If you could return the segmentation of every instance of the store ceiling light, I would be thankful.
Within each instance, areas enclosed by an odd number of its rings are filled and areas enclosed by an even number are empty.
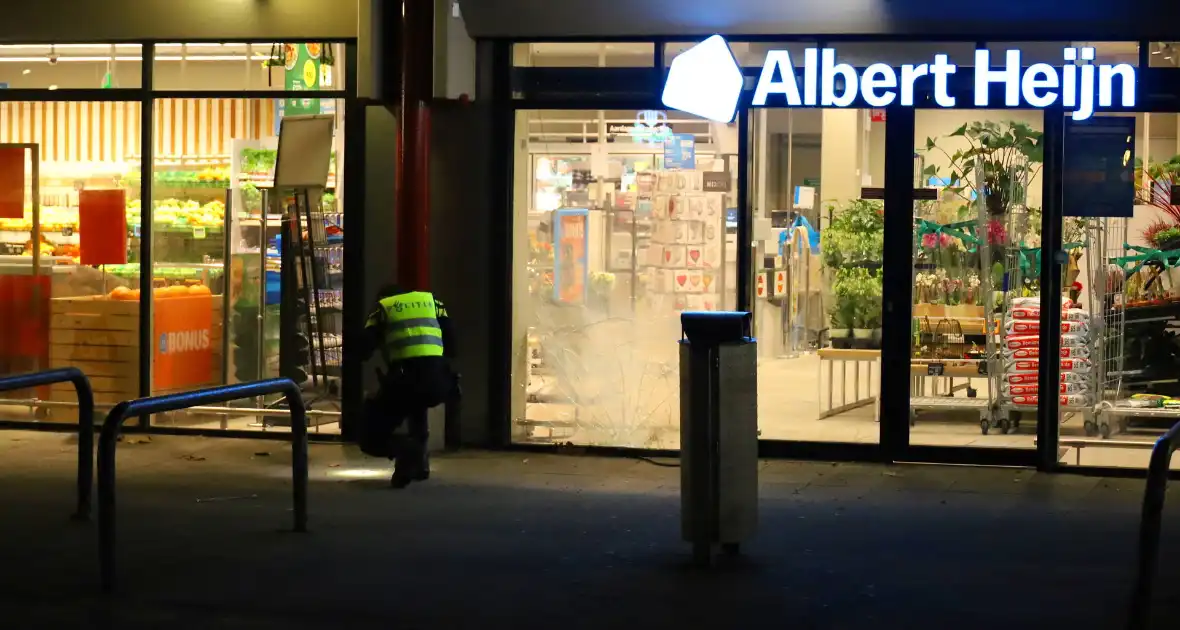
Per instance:
[[[27,68],[25,68],[22,72],[23,75],[27,75],[31,73],[31,69]]]
[[[53,91],[58,89],[58,86],[55,84],[53,84],[48,86],[48,90]]]

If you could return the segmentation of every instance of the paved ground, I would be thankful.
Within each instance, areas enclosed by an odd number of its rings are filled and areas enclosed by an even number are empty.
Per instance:
[[[496,453],[465,453],[437,459],[435,479],[404,492],[390,491],[377,464],[333,445],[312,447],[311,534],[282,533],[290,523],[289,452],[281,443],[166,437],[119,446],[120,593],[113,598],[96,596],[95,528],[70,522],[74,448],[61,434],[0,433],[0,602],[5,628],[528,628],[685,627],[752,628],[1120,628],[1130,580],[1142,481],[1042,475],[1020,470],[922,466],[898,467],[771,462],[762,465],[761,533],[743,555],[710,572],[691,568],[678,534],[678,470],[641,461]],[[1159,628],[1175,627],[1180,610],[1180,494],[1172,493],[1156,614]]]

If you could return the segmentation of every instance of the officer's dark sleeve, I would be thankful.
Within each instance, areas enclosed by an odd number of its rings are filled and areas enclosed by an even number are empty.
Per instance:
[[[385,322],[385,316],[384,311],[378,304],[368,317],[365,324],[364,346],[362,350],[362,360],[368,360],[381,344]]]
[[[453,324],[448,315],[445,305],[440,301],[436,300],[437,318],[442,336],[443,340],[443,351],[445,357],[453,359],[457,356],[456,337]]]

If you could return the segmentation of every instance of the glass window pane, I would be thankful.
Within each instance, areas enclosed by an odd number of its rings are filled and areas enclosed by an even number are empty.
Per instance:
[[[142,72],[142,53],[140,44],[60,44],[56,45],[0,45],[0,83],[11,89],[78,89],[141,88]]]
[[[15,197],[7,198],[0,224],[0,360],[0,375],[76,365],[90,376],[98,403],[112,403],[137,396],[138,303],[129,300],[126,292],[138,282],[137,245],[132,238],[120,247],[127,235],[117,219],[126,213],[118,199],[108,205],[112,219],[109,224],[81,226],[80,197],[90,191],[118,191],[129,205],[138,197],[138,166],[130,159],[139,142],[139,103],[7,102],[0,104],[0,173],[15,184]],[[75,404],[78,400],[72,386],[66,383],[28,392],[1,393],[3,399],[36,398]],[[33,409],[37,418],[76,423],[77,409],[57,407]],[[103,247],[108,265],[82,264],[83,246],[95,257]],[[14,406],[9,413],[25,413]]]
[[[768,51],[775,50],[786,50],[795,58],[802,55],[805,49],[816,46],[814,42],[729,42],[730,48],[740,65],[744,67],[759,67],[763,65]],[[700,42],[673,42],[665,45],[665,64],[670,66],[675,57],[694,46]]]
[[[312,190],[310,217],[300,204],[301,232],[291,245],[313,254],[316,266],[305,291],[301,280],[299,295],[308,299],[286,314],[280,309],[280,232],[283,216],[290,216],[290,192],[265,213],[263,201],[271,186],[278,143],[281,99],[164,99],[156,102],[153,168],[153,276],[157,339],[168,345],[155,348],[153,380],[157,393],[278,376],[278,341],[282,319],[306,310],[295,326],[304,354],[298,362],[299,382],[307,381],[328,410],[338,410],[341,344],[343,218],[335,191],[343,173],[336,159],[322,198]],[[155,417],[154,422],[186,426],[270,429],[287,426],[287,418],[248,416],[212,417],[189,414]],[[343,103],[337,100],[312,101],[315,111],[336,115],[335,158],[343,154]],[[324,418],[324,430],[339,430],[335,418]],[[243,401],[244,406],[257,407],[270,401]]]
[[[973,65],[976,46],[972,43],[960,42],[898,42],[878,43],[838,42],[830,45],[837,51],[837,60],[859,67],[865,67],[874,63],[886,63],[896,67],[905,64],[932,63],[936,55],[943,54],[947,55],[950,63],[960,66],[969,67]]]
[[[834,442],[878,442],[877,401],[880,373],[881,280],[884,206],[872,189],[883,185],[885,122],[874,119],[869,109],[757,109],[752,116],[752,202],[755,228],[753,255],[753,306],[759,349],[759,428],[763,439]]]
[[[916,421],[911,430],[911,444],[1035,448],[1036,395],[1030,395],[1025,385],[1029,363],[1010,359],[1018,341],[1026,344],[1031,324],[1013,323],[1013,309],[1040,299],[1034,261],[1040,248],[1041,169],[1040,138],[1043,128],[1043,113],[1024,110],[919,110],[916,114],[915,151],[917,187],[931,190],[932,200],[915,200],[915,252],[911,374],[911,411]],[[1004,137],[1030,138],[1016,145],[992,141]]]
[[[513,64],[518,67],[651,67],[654,62],[654,44],[650,43],[529,43],[513,44]]]
[[[1061,42],[993,42],[989,43],[993,65],[1001,65],[1008,50],[1021,50],[1021,63],[1026,67],[1035,63],[1046,63],[1060,67],[1064,62],[1064,49],[1071,47],[1091,47],[1095,49],[1095,63],[1108,64],[1125,63],[1138,66],[1138,44],[1134,42],[1102,42],[1065,41]]]
[[[679,314],[686,310],[718,310],[732,306],[735,299],[736,240],[725,219],[736,200],[736,128],[664,111],[531,111],[517,112],[514,195],[514,386],[512,399],[514,440],[525,442],[568,442],[633,447],[679,448]],[[692,146],[692,161],[667,161],[662,139],[673,133]],[[702,184],[706,173],[728,183],[728,191],[705,192]]]
[[[1180,42],[1154,42],[1151,44],[1149,65],[1153,67],[1180,67]]]
[[[221,90],[312,91],[344,89],[344,45],[336,43],[303,42],[299,43],[160,43],[155,46],[153,87],[158,90]]]
[[[1177,273],[1165,262],[1142,261],[1144,254],[1155,254],[1158,260],[1175,262],[1173,254],[1180,250],[1180,207],[1170,195],[1173,182],[1180,183],[1180,143],[1177,139],[1177,114],[1139,114],[1117,116],[1124,121],[1134,121],[1135,181],[1122,201],[1128,205],[1134,200],[1131,217],[1063,217],[1063,243],[1074,243],[1063,274],[1063,296],[1076,304],[1067,313],[1071,330],[1062,337],[1064,358],[1060,370],[1067,403],[1082,402],[1095,404],[1096,413],[1087,414],[1064,410],[1059,434],[1063,465],[1147,468],[1151,444],[1165,431],[1180,420],[1180,411],[1167,401],[1180,397],[1173,337],[1178,304]],[[1066,140],[1066,167],[1079,163],[1089,151],[1117,152],[1126,141],[1122,135],[1099,147]],[[1180,469],[1180,458],[1172,458],[1172,469]],[[1109,441],[1118,441],[1124,448],[1108,447]],[[1126,448],[1137,442],[1142,448]]]

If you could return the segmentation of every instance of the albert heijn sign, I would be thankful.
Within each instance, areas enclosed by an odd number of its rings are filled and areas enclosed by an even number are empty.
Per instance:
[[[1103,108],[1133,108],[1136,103],[1137,68],[1129,64],[1097,64],[1093,47],[1064,47],[1060,66],[1038,62],[1024,67],[1021,50],[1009,50],[1000,58],[994,58],[990,49],[975,50],[974,67],[961,69],[944,54],[934,54],[929,62],[895,67],[886,63],[873,63],[862,69],[840,61],[836,48],[809,48],[796,57],[784,49],[768,52],[749,103],[755,107],[862,107],[915,106],[915,94],[931,94],[930,105],[943,108],[973,107],[1045,108],[1058,105],[1073,114],[1073,120],[1085,120]],[[719,122],[732,122],[746,85],[741,68],[723,37],[714,35],[673,59],[661,98],[665,106]],[[964,103],[950,88],[953,79],[970,72],[971,101]]]

